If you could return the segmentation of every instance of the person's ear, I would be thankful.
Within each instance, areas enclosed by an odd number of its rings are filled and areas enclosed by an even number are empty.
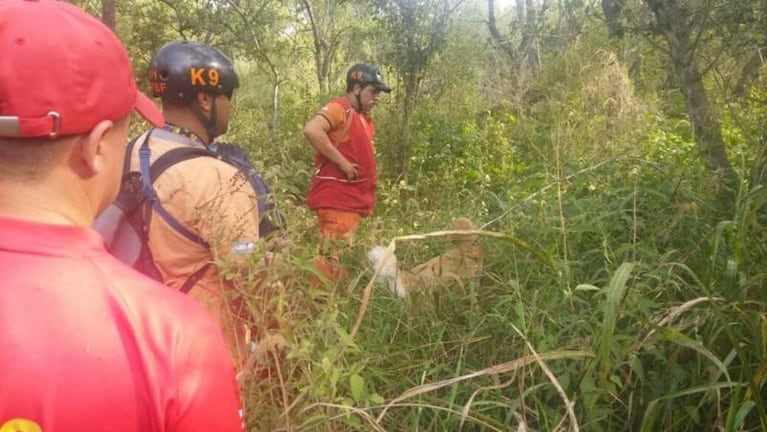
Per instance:
[[[211,109],[212,104],[214,95],[210,93],[206,92],[198,92],[195,97],[197,103],[201,110],[205,113],[209,113]]]
[[[109,144],[106,139],[107,134],[115,127],[114,123],[110,120],[102,120],[88,134],[83,136],[78,145],[78,156],[83,167],[85,168],[87,177],[92,177],[102,173],[106,170],[108,165],[105,156],[109,149],[107,147]]]

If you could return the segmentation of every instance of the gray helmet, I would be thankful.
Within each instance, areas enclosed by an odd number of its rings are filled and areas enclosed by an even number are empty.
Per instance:
[[[391,88],[382,80],[382,75],[380,70],[377,66],[365,63],[357,63],[348,70],[346,78],[347,84],[347,93],[353,89],[354,84],[359,84],[363,87],[366,85],[372,85],[377,89],[386,93],[391,92]]]
[[[234,89],[239,88],[239,80],[231,60],[219,50],[203,43],[188,41],[177,41],[166,44],[155,53],[149,65],[148,72],[153,97],[159,97],[164,101],[188,103],[200,92],[204,91],[217,95],[226,95],[231,98]]]

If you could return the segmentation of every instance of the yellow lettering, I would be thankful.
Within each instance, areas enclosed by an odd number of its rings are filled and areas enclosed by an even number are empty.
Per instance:
[[[203,71],[204,73],[204,68],[190,68],[190,80],[192,85],[201,85],[205,87],[206,83],[202,75]]]

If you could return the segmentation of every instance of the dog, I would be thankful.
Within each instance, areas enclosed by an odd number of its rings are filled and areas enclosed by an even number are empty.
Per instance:
[[[455,234],[448,237],[454,241],[455,245],[443,253],[408,270],[400,269],[396,255],[383,246],[374,246],[366,255],[375,268],[380,265],[377,282],[383,285],[400,298],[404,298],[413,293],[429,291],[453,283],[463,287],[464,281],[475,280],[481,276],[483,254],[481,246],[477,240],[477,234]],[[463,217],[453,220],[452,229],[458,231],[473,231],[478,229],[471,220]]]

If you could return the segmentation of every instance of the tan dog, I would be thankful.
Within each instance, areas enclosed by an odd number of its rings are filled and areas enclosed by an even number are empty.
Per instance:
[[[375,265],[384,260],[378,275],[378,281],[386,286],[395,294],[403,298],[412,293],[427,291],[453,283],[463,287],[464,281],[475,280],[480,277],[482,269],[482,246],[478,243],[476,234],[452,234],[448,237],[455,241],[455,246],[443,253],[409,270],[400,269],[395,255],[389,253],[385,247],[377,246],[368,252],[368,258]],[[459,218],[454,220],[452,226],[452,230],[471,231],[478,229],[468,218]]]

